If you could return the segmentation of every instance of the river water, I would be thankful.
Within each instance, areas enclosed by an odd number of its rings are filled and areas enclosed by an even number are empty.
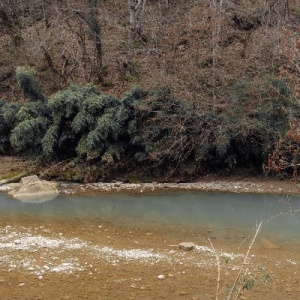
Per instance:
[[[105,221],[129,225],[148,226],[174,226],[205,230],[234,230],[238,229],[246,234],[251,233],[259,222],[265,222],[276,215],[283,213],[269,222],[263,227],[263,232],[279,239],[288,239],[294,242],[300,242],[300,212],[291,213],[289,209],[300,210],[300,197],[293,196],[289,198],[271,195],[198,192],[170,192],[172,193],[140,194],[123,195],[119,194],[99,194],[79,196],[60,196],[50,201],[32,203],[16,200],[0,192],[0,215],[22,215],[70,218],[91,219],[99,219]]]

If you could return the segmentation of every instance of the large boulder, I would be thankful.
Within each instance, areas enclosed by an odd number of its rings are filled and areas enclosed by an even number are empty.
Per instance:
[[[40,180],[36,175],[24,177],[20,180],[20,185],[9,192],[10,195],[19,200],[26,202],[43,202],[51,200],[58,196],[59,192],[57,188],[56,183],[47,181]]]

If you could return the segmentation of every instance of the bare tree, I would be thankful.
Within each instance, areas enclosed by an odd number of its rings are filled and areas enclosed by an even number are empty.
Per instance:
[[[96,79],[99,83],[102,79],[103,57],[101,39],[101,28],[98,11],[99,1],[97,0],[86,0],[87,10],[86,14],[79,10],[74,10],[74,13],[80,17],[88,26],[94,42],[95,52],[95,63],[94,67],[92,71],[92,77]]]
[[[218,45],[220,40],[220,35],[222,26],[223,10],[223,0],[218,1],[216,0],[210,0],[211,13],[212,19],[212,40],[211,38],[212,44],[212,69],[213,91],[213,96],[214,100],[216,96],[215,94],[216,82],[216,69],[218,61],[219,49]]]
[[[14,4],[7,0],[4,0],[0,2],[0,32],[7,34],[10,36],[12,43],[14,47],[18,47],[21,45],[22,41],[19,18],[18,17],[18,8],[16,4]]]
[[[130,25],[129,32],[129,52],[128,54],[129,58],[129,62],[131,62],[133,58],[133,48],[134,42],[137,38],[141,38],[143,25],[142,18],[147,0],[128,0],[129,12],[129,21]]]

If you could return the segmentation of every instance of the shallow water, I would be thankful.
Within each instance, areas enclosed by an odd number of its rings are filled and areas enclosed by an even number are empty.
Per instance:
[[[53,217],[76,218],[97,218],[106,221],[131,225],[165,225],[189,227],[204,229],[219,229],[223,230],[238,229],[247,233],[253,232],[257,223],[261,221],[265,222],[273,216],[281,212],[284,214],[267,223],[263,228],[264,232],[277,238],[289,239],[294,242],[300,242],[300,213],[291,213],[285,214],[290,207],[295,210],[300,210],[300,197],[285,198],[272,195],[244,194],[193,192],[177,192],[145,195],[137,194],[133,195],[105,194],[78,196],[60,196],[51,201],[35,203],[26,203],[11,198],[0,192],[0,215],[17,215],[21,214]]]

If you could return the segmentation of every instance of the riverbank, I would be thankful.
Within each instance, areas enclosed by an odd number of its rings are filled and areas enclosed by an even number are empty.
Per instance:
[[[156,226],[149,228],[116,224],[98,219],[75,219],[43,218],[20,215],[21,216],[1,216],[0,225],[0,272],[1,300],[20,299],[38,299],[42,300],[59,299],[171,299],[204,300],[215,299],[217,284],[218,268],[214,251],[208,240],[210,238],[219,256],[220,262],[220,299],[227,295],[242,265],[251,237],[246,239],[237,232],[219,232],[215,230],[193,230],[181,227]],[[247,262],[247,270],[241,279],[243,287],[238,299],[262,299],[267,300],[300,299],[299,280],[299,246],[288,243],[281,243],[258,236],[254,244]],[[196,248],[191,251],[184,251],[175,246],[184,241],[195,242]]]
[[[104,193],[117,193],[121,192],[132,193],[148,193],[155,192],[188,190],[218,192],[249,193],[275,194],[292,195],[300,194],[300,184],[294,180],[273,180],[265,178],[245,177],[221,177],[213,175],[199,178],[193,182],[187,183],[162,183],[156,182],[142,183],[125,183],[121,181],[90,183],[82,184],[67,182],[59,184],[60,194],[72,194],[95,193],[99,192]],[[17,157],[0,157],[0,179],[11,177],[24,173],[32,174],[39,171],[34,165]]]
[[[114,220],[109,222],[100,218],[64,218],[22,214],[6,214],[2,212],[0,220],[0,284],[3,300],[22,299],[48,300],[53,299],[150,299],[172,299],[201,300],[216,299],[218,267],[214,249],[219,256],[220,264],[220,279],[219,300],[227,296],[243,263],[254,233],[251,227],[247,234],[239,228],[231,229],[210,227],[197,230],[180,225],[167,226],[155,223],[150,227],[121,223]],[[274,300],[291,299],[300,299],[299,280],[299,270],[300,256],[299,245],[290,241],[280,240],[268,235],[262,230],[256,238],[247,261],[247,270],[240,281],[242,285],[241,294],[237,299],[247,300],[254,299]],[[299,185],[291,181],[260,180],[252,178],[224,178],[206,177],[192,183],[140,183],[132,184],[120,182],[85,184],[59,183],[60,193],[73,195],[91,193],[159,193],[182,190],[244,193],[299,194]],[[187,252],[179,249],[177,245],[182,242],[195,242],[195,249]],[[24,171],[23,166],[17,172]]]
[[[96,193],[98,192],[103,193],[118,193],[122,192],[131,193],[131,192],[138,193],[143,193],[177,191],[199,191],[222,192],[245,193],[273,194],[286,195],[296,195],[300,193],[300,185],[293,181],[285,181],[263,180],[252,178],[247,178],[243,180],[237,180],[232,178],[222,179],[205,178],[203,179],[200,178],[197,182],[189,183],[159,183],[155,182],[149,183],[141,183],[133,184],[120,182],[106,183],[101,182],[97,183],[79,184],[61,183],[59,187],[62,194],[73,194]]]

